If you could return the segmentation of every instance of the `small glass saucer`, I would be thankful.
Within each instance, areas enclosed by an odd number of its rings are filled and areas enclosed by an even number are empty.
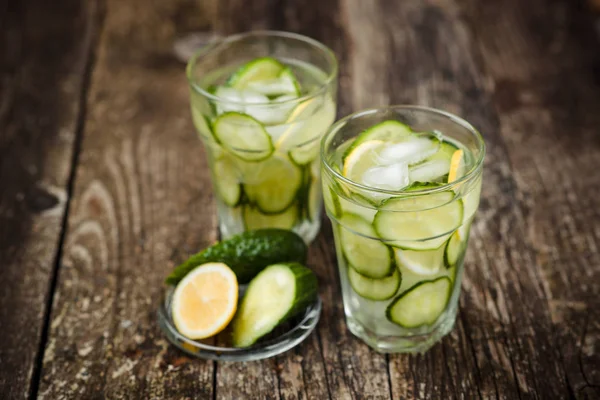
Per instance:
[[[230,333],[227,329],[215,337],[201,340],[194,340],[186,338],[178,332],[173,323],[171,312],[171,305],[173,289],[169,288],[158,310],[158,321],[161,328],[170,342],[188,354],[200,358],[221,361],[249,361],[269,358],[287,351],[301,343],[314,329],[320,317],[323,302],[319,298],[304,311],[284,324],[249,348],[234,348],[226,345]]]

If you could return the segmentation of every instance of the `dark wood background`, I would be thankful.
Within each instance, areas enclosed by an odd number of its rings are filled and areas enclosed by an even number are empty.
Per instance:
[[[411,399],[415,398],[596,399],[600,397],[600,54],[590,14],[581,2],[565,0],[314,0],[171,0],[2,0],[0,10],[0,399],[87,399],[241,399]],[[473,230],[456,329],[425,355],[380,355],[350,335],[345,326],[329,222],[311,248],[310,263],[318,272],[325,308],[316,332],[301,346],[274,359],[248,363],[220,363],[191,359],[170,346],[158,330],[155,314],[166,273],[189,254],[217,239],[215,211],[204,152],[190,122],[184,64],[175,56],[174,43],[193,32],[224,34],[258,28],[286,30],[305,34],[324,42],[335,51],[341,62],[339,116],[362,108],[395,103],[415,103],[438,107],[461,115],[479,128],[488,144],[481,208]]]

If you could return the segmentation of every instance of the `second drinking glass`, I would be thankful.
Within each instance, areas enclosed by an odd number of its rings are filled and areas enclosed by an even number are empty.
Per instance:
[[[217,203],[221,237],[226,238],[246,230],[273,227],[294,230],[308,243],[315,238],[320,226],[321,184],[319,170],[319,143],[322,136],[334,121],[336,108],[337,64],[334,54],[322,44],[309,38],[291,33],[262,31],[235,35],[206,46],[190,60],[187,70],[191,93],[191,106],[194,125],[207,151]]]

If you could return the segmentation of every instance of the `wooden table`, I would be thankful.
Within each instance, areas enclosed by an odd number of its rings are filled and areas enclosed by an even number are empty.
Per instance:
[[[242,399],[336,399],[489,398],[600,399],[600,50],[584,5],[569,0],[376,0],[269,1],[131,0],[9,0],[0,6],[0,398],[85,399]],[[174,265],[217,238],[215,210],[205,155],[190,121],[184,63],[175,56],[174,43],[192,32],[224,34],[258,28],[287,30],[312,36],[333,48],[340,60],[339,116],[362,108],[393,103],[416,103],[442,108],[465,117],[481,130],[488,145],[480,212],[474,225],[456,327],[450,335],[424,355],[382,355],[372,351],[349,333],[345,325],[329,222],[324,219],[322,232],[311,247],[310,264],[318,272],[325,307],[316,332],[301,346],[274,359],[248,363],[221,363],[191,359],[167,343],[157,326],[155,311],[160,301],[163,278]]]

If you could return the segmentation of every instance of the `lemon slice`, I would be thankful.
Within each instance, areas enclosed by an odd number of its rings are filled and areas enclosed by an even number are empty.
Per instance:
[[[464,165],[463,150],[459,149],[452,154],[450,165],[450,169],[448,175],[448,183],[450,183],[462,176],[464,172]]]
[[[174,323],[178,331],[183,335],[191,339],[202,339],[215,335],[224,329],[232,319],[237,308],[238,296],[238,285],[236,275],[228,266],[222,263],[207,263],[193,270],[178,284],[173,294],[172,313]]]
[[[345,177],[357,183],[362,183],[364,173],[370,168],[378,166],[377,154],[385,144],[385,142],[378,140],[371,140],[362,143],[351,151],[345,158],[342,172]]]

